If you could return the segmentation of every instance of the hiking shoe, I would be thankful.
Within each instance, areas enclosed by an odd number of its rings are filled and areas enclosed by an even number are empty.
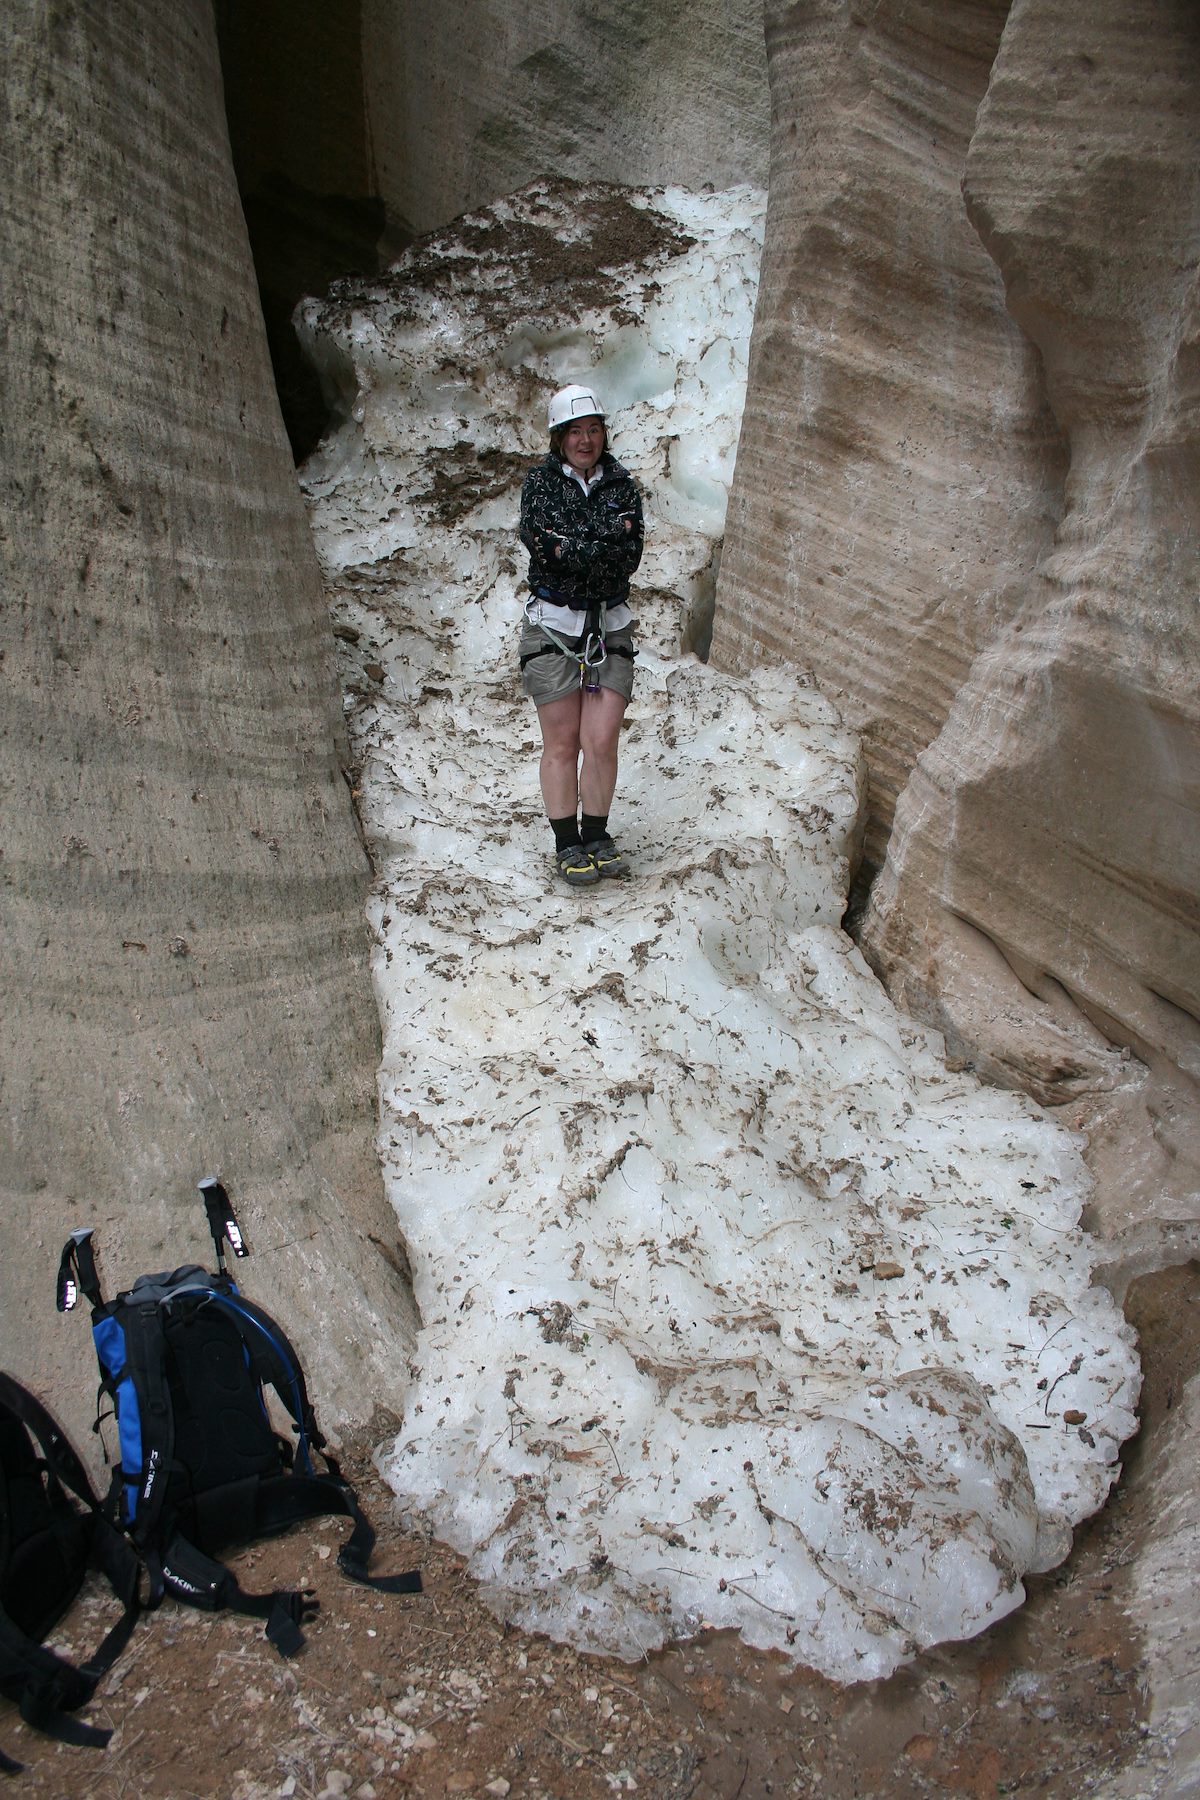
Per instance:
[[[599,879],[600,871],[594,860],[591,848],[577,844],[565,847],[557,852],[556,859],[559,871],[564,880],[573,885],[592,883]]]
[[[594,841],[584,847],[590,854],[600,877],[622,874],[628,871],[628,863],[611,839],[606,837]]]

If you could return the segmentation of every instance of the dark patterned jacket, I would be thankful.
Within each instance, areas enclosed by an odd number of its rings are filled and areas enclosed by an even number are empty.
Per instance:
[[[528,472],[521,493],[520,538],[530,553],[528,579],[531,590],[559,604],[581,610],[602,600],[612,605],[628,597],[630,576],[639,565],[643,548],[642,500],[631,474],[606,450],[602,457],[602,478],[586,497],[578,481],[564,473],[560,460],[552,453]]]

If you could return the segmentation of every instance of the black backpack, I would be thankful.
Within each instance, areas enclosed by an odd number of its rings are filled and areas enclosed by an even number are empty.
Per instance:
[[[101,1295],[89,1230],[74,1231],[63,1250],[58,1283],[58,1310],[72,1309],[81,1293],[91,1302],[93,1336],[101,1373],[98,1430],[106,1396],[116,1416],[120,1455],[106,1504],[109,1517],[125,1532],[148,1572],[151,1607],[167,1593],[204,1610],[228,1609],[266,1619],[265,1636],[287,1657],[303,1645],[301,1625],[316,1615],[317,1601],[309,1590],[248,1594],[217,1557],[224,1549],[280,1533],[299,1521],[333,1513],[351,1518],[354,1529],[337,1557],[344,1575],[377,1591],[394,1594],[421,1591],[419,1572],[374,1578],[367,1570],[376,1535],[317,1427],[299,1358],[277,1321],[242,1295],[224,1267],[225,1244],[240,1258],[248,1253],[222,1183],[209,1177],[201,1183],[218,1264],[214,1274],[194,1264],[141,1277],[109,1303]],[[292,1438],[276,1430],[268,1413],[267,1390],[276,1394],[291,1424]]]
[[[28,1724],[66,1743],[103,1747],[112,1732],[70,1716],[91,1700],[98,1682],[124,1648],[137,1616],[138,1560],[129,1545],[104,1518],[78,1455],[41,1402],[11,1376],[0,1372],[0,1693],[15,1704]],[[77,1667],[41,1641],[71,1606],[90,1568],[105,1573],[124,1608],[122,1616],[87,1663]],[[13,1774],[23,1766],[0,1751],[0,1770]]]

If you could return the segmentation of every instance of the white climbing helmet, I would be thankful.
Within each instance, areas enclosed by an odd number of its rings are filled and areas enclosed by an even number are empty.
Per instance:
[[[595,416],[605,417],[604,411],[592,387],[575,384],[566,387],[553,394],[548,407],[548,427],[551,431],[576,419]]]

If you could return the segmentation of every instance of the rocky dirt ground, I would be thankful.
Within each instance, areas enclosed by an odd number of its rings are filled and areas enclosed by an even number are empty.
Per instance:
[[[311,1584],[323,1608],[299,1657],[286,1663],[263,1641],[257,1624],[166,1606],[142,1623],[91,1712],[115,1731],[104,1753],[57,1746],[27,1731],[7,1704],[0,1705],[0,1742],[28,1765],[9,1790],[16,1797],[274,1800],[464,1796],[583,1800],[636,1792],[648,1800],[753,1800],[768,1795],[870,1800],[1033,1793],[1065,1797],[1104,1794],[1115,1771],[1142,1765],[1144,1792],[1153,1793],[1162,1751],[1147,1720],[1140,1645],[1122,1606],[1153,1498],[1145,1477],[1149,1450],[1183,1378],[1200,1363],[1200,1268],[1193,1264],[1145,1278],[1131,1289],[1128,1312],[1140,1331],[1146,1372],[1142,1436],[1129,1448],[1124,1476],[1105,1511],[1082,1533],[1067,1565],[1034,1583],[1025,1608],[974,1642],[930,1654],[886,1683],[841,1690],[780,1658],[751,1652],[716,1632],[631,1666],[585,1656],[505,1628],[485,1608],[455,1554],[401,1532],[364,1445],[348,1446],[346,1459],[379,1530],[378,1572],[421,1565],[425,1595],[386,1600],[342,1580],[334,1563],[345,1525],[326,1522],[242,1554],[235,1565],[246,1587]],[[88,1593],[65,1623],[59,1643],[82,1653],[101,1636],[107,1609],[102,1595]]]

